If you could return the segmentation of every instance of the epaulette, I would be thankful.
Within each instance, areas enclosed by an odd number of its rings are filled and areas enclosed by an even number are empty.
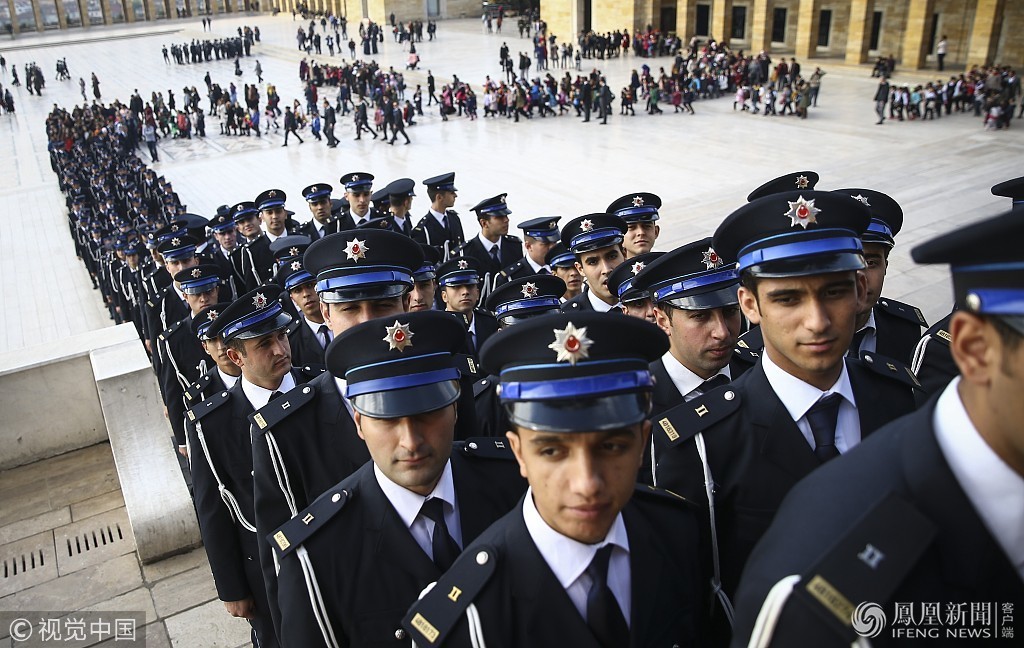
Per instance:
[[[688,507],[697,505],[683,496],[672,491],[641,483],[637,483],[634,492],[635,496],[662,502],[669,502],[674,505]]]
[[[501,270],[500,274],[505,277],[509,277],[523,266],[525,262],[525,259],[520,259],[502,270]]]
[[[296,387],[284,394],[249,416],[249,419],[261,433],[273,427],[313,399],[313,388],[307,384]]]
[[[479,374],[479,365],[477,361],[473,356],[465,354],[453,354],[456,366],[463,376],[467,376],[474,377]]]
[[[492,459],[511,460],[515,458],[507,440],[503,437],[472,437],[463,441],[455,441],[452,450],[464,456],[479,459]]]
[[[734,356],[745,363],[754,364],[758,361],[764,347],[763,338],[760,327],[753,327],[739,337],[736,345],[734,348]]]
[[[561,308],[578,309],[580,308],[579,302],[574,301],[570,300],[561,305]]]
[[[287,555],[300,546],[338,512],[342,509],[351,497],[351,492],[335,486],[316,499],[312,504],[267,536],[266,540],[273,545],[282,557]]]
[[[951,342],[951,334],[946,330],[942,328],[938,328],[934,333],[930,335],[930,339],[939,341],[942,344],[948,347]]]
[[[911,305],[883,297],[877,302],[877,306],[886,313],[907,320],[925,328],[929,326],[920,309]]]
[[[900,361],[875,353],[866,351],[862,351],[860,357],[866,367],[870,368],[876,373],[898,381],[913,388],[921,389],[922,387],[916,376],[908,365]]]
[[[326,367],[322,365],[314,364],[298,367],[294,367],[293,369],[302,376],[311,380],[326,372]]]
[[[473,601],[493,575],[497,565],[498,553],[492,546],[479,545],[461,555],[452,566],[419,601],[415,602],[402,621],[402,625],[417,645],[426,646],[440,645],[451,631]]]
[[[186,412],[186,415],[190,421],[194,422],[199,420],[218,408],[229,400],[229,392],[224,390],[201,402],[191,409]]]
[[[478,398],[482,394],[498,382],[491,377],[487,377],[474,382],[473,386],[474,398]]]
[[[729,385],[724,385],[694,399],[671,408],[654,419],[654,434],[662,435],[662,441],[671,446],[678,445],[724,419],[738,410],[741,402],[740,394]]]
[[[413,231],[423,231],[424,227],[424,221],[421,220],[417,225],[412,228]]]
[[[515,242],[522,243],[522,239],[515,235],[507,234],[505,236],[506,240],[507,239]]]
[[[178,321],[171,325],[161,333],[158,337],[161,340],[165,340],[171,337],[175,332],[179,330],[183,323],[187,321],[188,317]]]
[[[298,331],[300,326],[303,325],[303,321],[299,318],[295,318],[286,328],[287,335],[291,336],[297,331]]]
[[[861,518],[818,560],[802,575],[786,604],[797,607],[786,612],[802,616],[806,611],[819,621],[825,619],[835,630],[851,639],[856,637],[851,626],[854,620],[861,621],[858,603],[866,600],[885,605],[934,539],[937,531],[935,525],[909,502],[894,494],[888,494]]]
[[[469,316],[465,313],[451,311],[451,315],[460,321],[468,330],[471,323]]]
[[[204,374],[187,389],[184,392],[184,397],[188,403],[201,401],[201,395],[203,391],[212,381],[212,374]]]

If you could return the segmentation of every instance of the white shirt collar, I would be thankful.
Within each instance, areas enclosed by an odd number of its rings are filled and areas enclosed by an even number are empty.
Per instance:
[[[240,377],[241,376],[232,376],[224,373],[218,365],[217,370],[218,374],[227,389],[231,389],[233,387]]]
[[[605,539],[595,544],[584,544],[561,534],[550,527],[542,518],[533,500],[531,487],[528,491],[523,504],[523,516],[528,531],[539,551],[561,585],[566,589],[571,585],[585,572],[598,550],[608,544],[614,544],[629,553],[629,542],[621,512],[616,517]]]
[[[296,386],[294,379],[289,371],[283,378],[279,387],[275,390],[269,390],[254,384],[242,376],[242,391],[254,409],[258,410],[267,405],[271,395],[275,391],[280,392],[282,394],[286,393]]]
[[[585,292],[588,299],[596,312],[609,312],[616,306],[608,304],[595,295],[592,290],[586,290]]]
[[[289,235],[286,229],[281,235],[277,236],[273,235],[271,232],[267,231],[264,232],[268,239],[270,243],[272,243],[281,237]]]
[[[670,352],[666,352],[662,358],[666,371],[676,388],[684,398],[700,386],[705,380],[696,374],[676,359]],[[728,363],[718,371],[716,375],[723,375],[731,380],[731,373]]]
[[[433,208],[429,208],[429,212],[435,219],[440,225],[444,226],[444,222],[446,218],[446,214],[439,212],[435,211]]]
[[[537,265],[527,253],[524,257],[526,261],[532,269],[532,274],[540,274],[542,269],[551,274],[551,269],[546,265]]]
[[[393,482],[374,464],[374,474],[383,492],[402,520],[406,528],[410,528],[416,520],[424,503],[427,499],[440,498],[453,509],[456,507],[456,497],[450,459],[446,464],[439,481],[429,495],[425,497],[409,490]]]
[[[319,335],[319,331],[320,327],[326,325],[326,322],[320,323],[316,323],[302,316],[304,322],[312,331],[317,339],[322,342]],[[329,341],[333,339],[334,336],[329,327],[328,328],[328,335]]]
[[[766,376],[773,390],[786,408],[794,422],[802,419],[810,408],[824,396],[834,393],[839,393],[847,402],[856,407],[856,402],[845,361],[843,363],[841,374],[835,383],[827,390],[823,391],[795,377],[781,369],[771,360],[769,352],[766,348],[762,355],[762,366]]]
[[[398,229],[403,229],[406,221],[408,217],[400,217],[392,213],[391,216],[393,221]]]
[[[1019,575],[1024,579],[1024,477],[1018,474],[997,455],[980,434],[970,418],[959,395],[958,388],[961,378],[957,375],[938,398],[932,420],[937,443],[953,474],[982,520],[1017,570]]]
[[[500,238],[498,242],[492,242],[485,238],[481,232],[478,236],[478,238],[484,247],[485,251],[489,254],[493,247],[498,246],[499,252],[500,254]]]
[[[874,307],[869,311],[869,318],[865,324],[860,330],[869,329],[873,330],[877,330]]]

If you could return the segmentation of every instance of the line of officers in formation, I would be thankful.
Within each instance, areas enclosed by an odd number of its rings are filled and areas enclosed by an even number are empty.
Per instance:
[[[125,238],[100,263],[120,306],[150,348],[176,442],[189,459],[196,509],[219,596],[232,615],[249,619],[258,646],[601,646],[847,646],[859,639],[851,620],[857,603],[872,600],[891,612],[897,602],[1024,602],[1024,261],[1022,208],[938,237],[911,250],[916,262],[951,265],[956,310],[930,329],[918,309],[882,296],[886,267],[904,216],[894,198],[867,188],[817,190],[818,174],[806,170],[767,181],[708,238],[654,253],[661,199],[643,191],[621,197],[604,211],[571,219],[538,218],[522,223],[523,240],[510,235],[505,193],[474,206],[481,232],[467,241],[453,205],[457,196],[453,172],[425,180],[431,208],[413,227],[410,212],[415,182],[403,178],[374,193],[368,172],[343,175],[344,201],[322,182],[301,191],[313,218],[301,226],[292,219],[282,190],[271,189],[205,219],[191,214],[149,233],[147,240]],[[1024,203],[1024,177],[993,186],[992,192]],[[73,229],[88,199],[71,193]]]

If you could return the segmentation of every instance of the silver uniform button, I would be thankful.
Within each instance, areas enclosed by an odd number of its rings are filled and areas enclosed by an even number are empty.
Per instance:
[[[723,395],[723,398],[728,401],[732,401],[735,397],[735,393],[733,391],[729,390],[730,391],[726,391]]]
[[[336,503],[341,499],[341,495],[338,493],[334,493],[331,499],[332,503]]]
[[[303,392],[304,394],[308,394],[311,390],[311,388],[307,386],[303,388]]]
[[[476,450],[478,447],[477,443],[474,442],[470,442],[468,445],[469,448],[473,450]]]
[[[869,355],[865,355],[864,358],[865,361],[869,363],[873,363],[874,361],[873,357]]]
[[[485,551],[481,551],[477,553],[475,558],[477,563],[480,565],[483,565],[487,563],[489,559],[489,554]]]
[[[397,640],[402,640],[406,637],[406,633],[404,629],[400,628],[396,630],[395,629],[394,635]]]

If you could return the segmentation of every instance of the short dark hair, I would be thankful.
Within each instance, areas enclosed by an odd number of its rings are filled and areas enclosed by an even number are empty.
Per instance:
[[[1011,352],[1016,351],[1024,340],[1024,335],[1015,328],[1006,323],[1003,319],[998,316],[989,316],[984,319],[990,322],[998,334],[1003,345]]]
[[[432,186],[428,186],[427,191],[427,195],[431,202],[434,202],[439,191],[436,187]]]
[[[242,356],[245,357],[247,356],[245,345],[245,340],[238,338],[233,338],[224,342],[227,347],[234,350]]]

